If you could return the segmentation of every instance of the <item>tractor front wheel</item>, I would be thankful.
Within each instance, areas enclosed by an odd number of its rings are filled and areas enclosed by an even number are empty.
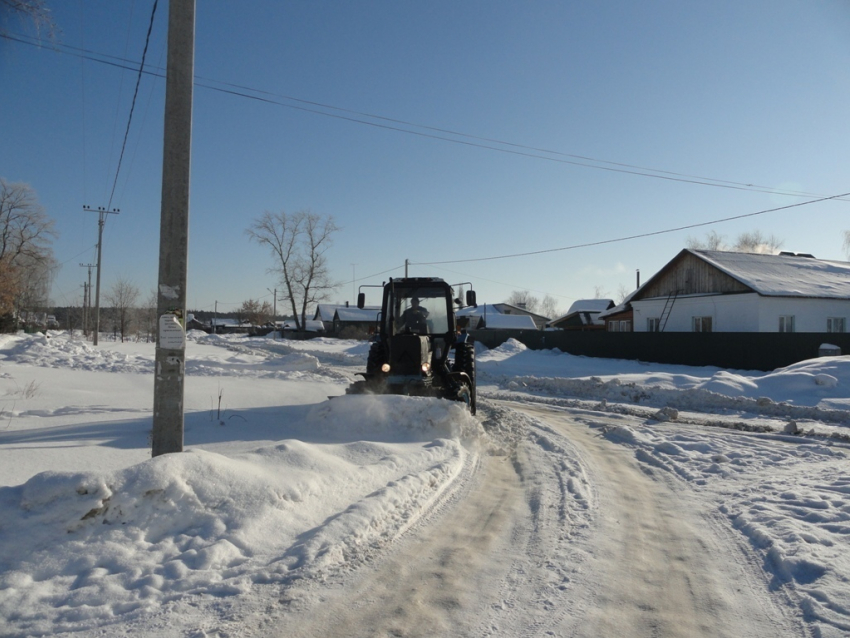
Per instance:
[[[459,392],[458,400],[466,402],[472,415],[476,415],[476,383],[475,356],[474,345],[471,343],[461,343],[456,346],[453,370],[456,372],[465,372],[469,379],[469,385],[464,384]],[[465,393],[466,399],[460,397],[462,393]]]

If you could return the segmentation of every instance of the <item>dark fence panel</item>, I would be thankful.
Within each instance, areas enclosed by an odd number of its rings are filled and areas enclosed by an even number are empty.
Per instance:
[[[850,354],[850,333],[624,333],[568,331],[547,331],[477,330],[470,333],[475,339],[490,348],[499,346],[510,338],[514,338],[532,349],[557,349],[571,354],[592,357],[638,360],[650,362],[696,366],[714,366],[733,369],[768,371],[807,359],[818,357],[820,345],[826,343],[838,346],[843,354]]]

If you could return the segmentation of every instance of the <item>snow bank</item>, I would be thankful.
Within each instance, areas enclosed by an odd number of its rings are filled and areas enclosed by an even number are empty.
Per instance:
[[[765,567],[774,577],[773,587],[793,586],[803,599],[803,610],[807,621],[820,624],[825,636],[835,630],[850,631],[850,608],[847,604],[846,584],[850,575],[850,558],[845,548],[850,531],[850,476],[847,471],[850,449],[788,438],[789,445],[777,446],[773,437],[762,435],[697,434],[675,433],[648,424],[639,428],[620,426],[607,433],[609,440],[635,448],[635,457],[651,471],[669,472],[690,483],[699,494],[713,502],[718,511],[727,517],[732,527],[740,531],[763,557]]]
[[[769,416],[819,420],[850,425],[850,356],[812,359],[767,373],[649,364],[634,361],[593,359],[566,354],[557,350],[533,351],[511,339],[500,347],[478,354],[479,387],[494,384],[503,389],[540,395],[570,397],[719,412],[726,411],[754,413]]]
[[[44,635],[127,620],[189,594],[228,596],[246,592],[256,583],[283,583],[339,567],[398,535],[451,485],[469,454],[454,436],[475,430],[470,416],[462,417],[456,404],[395,397],[385,403],[381,398],[343,397],[313,410],[307,421],[330,438],[351,438],[352,430],[383,440],[357,440],[342,444],[309,444],[294,439],[248,453],[227,456],[199,450],[162,456],[117,472],[42,472],[18,487],[0,488],[0,635]]]

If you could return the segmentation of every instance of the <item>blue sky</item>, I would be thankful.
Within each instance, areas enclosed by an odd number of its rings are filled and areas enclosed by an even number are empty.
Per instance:
[[[474,282],[480,302],[502,302],[516,289],[554,297],[564,311],[576,299],[634,289],[636,269],[645,281],[694,238],[713,230],[730,239],[756,229],[784,240],[783,249],[843,260],[843,231],[850,229],[850,201],[828,201],[689,230],[570,250],[552,250],[686,226],[849,192],[850,4],[837,0],[521,2],[305,2],[199,0],[197,7],[195,72],[203,85],[195,89],[190,224],[188,307],[228,309],[250,298],[271,298],[270,257],[243,232],[264,211],[308,209],[334,218],[340,227],[328,258],[339,287],[330,301],[352,300],[354,287],[402,275],[405,258],[413,275]],[[69,54],[74,47],[139,63],[154,0],[66,0],[51,3],[59,28],[59,51],[1,39],[0,177],[31,184],[61,234],[53,247],[62,266],[51,296],[56,305],[80,304],[86,271],[77,264],[95,262],[96,216],[82,205],[120,208],[105,226],[103,288],[123,276],[147,294],[156,286],[159,243],[164,80],[143,75],[115,195],[110,198],[137,73]],[[166,65],[167,1],[158,7],[146,63],[152,72]],[[600,167],[706,182],[720,180],[764,188],[724,188],[610,170]],[[211,89],[229,84],[262,101]],[[31,37],[33,29],[12,22],[9,31]],[[536,251],[551,251],[522,257],[486,259]]]

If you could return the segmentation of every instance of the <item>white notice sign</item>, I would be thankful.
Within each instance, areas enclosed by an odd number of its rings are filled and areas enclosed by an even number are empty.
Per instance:
[[[185,332],[176,315],[168,313],[160,316],[159,327],[159,347],[163,349],[185,349]]]

